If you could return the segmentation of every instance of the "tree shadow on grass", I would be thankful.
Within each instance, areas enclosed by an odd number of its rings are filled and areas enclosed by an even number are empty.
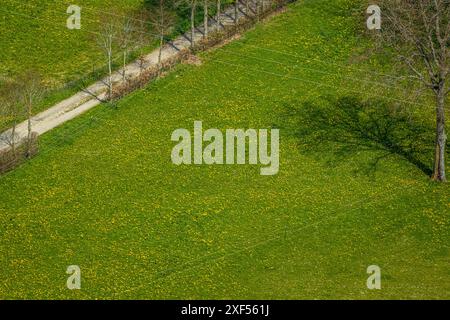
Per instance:
[[[302,150],[311,153],[316,153],[322,158],[328,158],[328,165],[336,165],[352,155],[366,151],[369,156],[369,160],[360,170],[369,175],[376,172],[381,161],[393,156],[400,157],[417,167],[427,175],[431,175],[432,170],[428,163],[433,154],[434,136],[434,128],[414,118],[410,110],[393,105],[380,100],[368,102],[352,97],[342,97],[340,98],[327,98],[318,102],[307,102],[296,108],[291,105],[285,105],[286,109],[283,118],[284,127],[289,134],[296,137]]]

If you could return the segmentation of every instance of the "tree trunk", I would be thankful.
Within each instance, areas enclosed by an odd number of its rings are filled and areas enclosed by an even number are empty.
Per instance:
[[[109,95],[108,100],[112,99],[113,90],[112,77],[112,36],[110,39],[108,51],[108,67],[109,83],[108,93]]]
[[[191,47],[194,48],[195,42],[195,10],[196,4],[195,0],[192,4],[191,11]]]
[[[158,60],[158,76],[162,75],[161,74],[162,65],[161,67],[162,58],[162,54],[164,42],[164,35],[161,34],[160,37],[160,46]]]
[[[204,36],[205,38],[208,37],[209,30],[208,21],[208,0],[204,0]]]
[[[238,13],[239,1],[237,0],[235,0],[234,14],[235,26],[237,26],[238,22]]]
[[[161,75],[161,71],[162,67],[161,65],[162,59],[162,54],[164,42],[165,28],[165,18],[164,20],[165,13],[164,8],[164,4],[163,0],[160,0],[159,4],[160,14],[160,21],[159,19],[160,25],[160,45],[158,59],[158,77],[162,76]]]
[[[108,57],[109,62],[108,63],[109,73],[109,77],[108,95],[109,93],[108,100],[111,99],[112,99],[112,63],[111,59],[112,60],[111,56]]]
[[[216,19],[217,23],[219,26],[220,28],[221,18],[220,20],[221,14],[221,0],[217,0],[217,17]]]
[[[11,140],[11,147],[14,159],[15,159],[16,153],[15,142],[16,126],[16,122],[15,119],[12,127]]]
[[[28,127],[27,138],[27,147],[26,156],[28,159],[31,155],[31,145],[32,129],[32,125],[31,121],[32,115],[32,103],[31,98],[27,106]]]
[[[256,9],[255,7],[256,11],[257,21],[261,20],[260,19],[260,0],[256,0]]]
[[[126,70],[127,54],[127,49],[124,49],[123,58],[123,82],[125,85],[126,81]]]
[[[434,169],[433,180],[438,181],[445,182],[446,180],[445,160],[446,144],[447,138],[445,130],[445,99],[444,86],[442,85],[437,95],[436,121],[436,145],[434,165]]]

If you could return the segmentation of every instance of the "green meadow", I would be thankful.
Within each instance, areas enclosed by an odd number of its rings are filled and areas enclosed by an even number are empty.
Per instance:
[[[371,41],[364,33],[364,10],[356,0],[304,0],[288,6],[286,11],[258,25],[235,41],[200,55],[201,65],[179,65],[174,72],[119,101],[115,108],[104,104],[40,138],[40,154],[12,172],[0,177],[0,299],[398,299],[450,299],[450,190],[448,184],[432,183],[429,177],[433,154],[433,102],[425,96],[415,99],[384,79],[391,66],[384,57],[363,56]],[[171,163],[172,131],[183,127],[193,132],[194,121],[202,121],[204,128],[280,129],[280,172],[273,176],[261,176],[258,165],[175,165]],[[382,290],[367,290],[367,269],[370,265],[380,266],[382,274]],[[69,265],[81,266],[82,290],[68,290],[66,270]],[[68,64],[70,57],[57,52],[45,57],[69,70],[81,61]],[[132,7],[137,1],[121,1]],[[47,0],[52,11],[57,7]]]

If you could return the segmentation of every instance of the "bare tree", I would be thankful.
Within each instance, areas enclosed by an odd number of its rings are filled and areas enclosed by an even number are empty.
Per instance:
[[[219,26],[220,28],[221,20],[221,0],[216,0],[216,19],[217,23]]]
[[[162,60],[162,54],[164,45],[164,41],[165,37],[169,35],[172,31],[173,26],[175,22],[175,18],[173,13],[168,6],[167,0],[158,0],[158,6],[155,12],[151,17],[156,30],[157,30],[160,44],[159,48],[158,63],[158,67],[159,73],[161,72]]]
[[[16,128],[20,120],[24,113],[24,109],[22,104],[20,103],[18,85],[14,80],[8,79],[1,84],[0,90],[0,116],[5,119],[5,124],[9,125],[11,129],[7,131],[0,135],[1,139],[10,147],[14,157],[16,154],[16,143],[17,141]]]
[[[145,54],[141,49],[146,46],[154,36],[148,32],[148,25],[150,21],[151,14],[149,10],[140,10],[136,15],[136,21],[138,22],[135,26],[136,35],[135,39],[137,47],[141,48],[139,56],[137,60],[141,75],[146,65]]]
[[[204,37],[207,38],[209,34],[209,8],[211,4],[211,0],[203,0],[203,7],[204,17],[203,21],[204,27]]]
[[[436,122],[436,134],[433,179],[437,181],[446,181],[445,162],[445,157],[447,138],[445,130],[445,105],[450,91],[449,86],[450,62],[450,2],[446,0],[381,0],[380,5],[382,12],[383,23],[379,37],[388,47],[388,51],[393,51],[413,77],[417,79],[432,92],[435,98]]]
[[[113,65],[114,59],[113,55],[117,48],[117,43],[122,45],[121,30],[120,26],[112,17],[107,15],[102,20],[100,23],[99,31],[94,33],[93,41],[100,50],[105,60],[101,62],[102,68],[103,70],[103,63],[106,62],[107,73],[106,77],[99,73],[100,70],[93,64],[92,69],[92,75],[100,77],[101,86],[98,86],[96,83],[92,84],[92,77],[86,76],[79,79],[80,84],[79,85],[80,90],[98,100],[100,103],[105,103],[113,98]],[[103,95],[103,84],[106,88],[106,93]],[[125,78],[127,74],[124,73],[121,75]]]
[[[195,18],[197,6],[198,5],[197,0],[186,0],[190,3],[191,11],[191,42],[193,48],[195,44]]]
[[[191,36],[191,47],[195,47],[195,22],[196,12],[198,5],[198,0],[178,0],[176,3],[177,6],[188,6],[190,9],[190,20],[191,28],[190,26],[191,32],[190,30]]]
[[[18,79],[18,85],[19,95],[21,102],[25,108],[27,119],[27,141],[26,139],[27,146],[26,153],[26,157],[30,157],[32,152],[33,140],[32,123],[33,111],[34,107],[39,101],[43,96],[44,91],[44,87],[41,76],[35,71],[28,71],[22,75]]]
[[[128,56],[132,48],[130,48],[134,41],[135,31],[137,31],[134,23],[135,19],[129,17],[125,17],[119,30],[118,36],[119,46],[122,52],[122,80],[125,84],[127,80],[126,75],[126,65],[128,60]]]
[[[236,26],[237,26],[239,18],[239,0],[235,0],[234,3],[234,22]]]
[[[108,19],[102,23],[100,29],[100,30],[97,34],[97,43],[100,48],[105,56],[108,70],[108,75],[107,80],[104,84],[107,86],[108,94],[108,100],[112,98],[113,94],[113,54],[115,47],[115,41],[118,34],[118,27],[116,23],[113,19]]]

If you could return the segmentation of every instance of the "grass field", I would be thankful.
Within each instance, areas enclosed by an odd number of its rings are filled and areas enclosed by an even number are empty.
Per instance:
[[[427,98],[404,102],[408,97],[392,89],[361,81],[369,70],[388,70],[390,66],[379,66],[383,60],[367,59],[354,66],[348,64],[358,47],[367,46],[368,40],[360,37],[362,27],[353,14],[360,8],[355,0],[305,0],[290,6],[286,12],[257,27],[227,46],[201,55],[202,66],[180,65],[175,72],[120,101],[116,110],[104,105],[42,137],[40,155],[16,170],[0,178],[0,298],[51,298],[74,299],[116,298],[269,299],[352,298],[361,299],[450,298],[449,264],[450,190],[448,186],[432,183],[426,173],[432,164],[433,108],[427,106]],[[171,163],[171,133],[178,128],[192,129],[195,120],[202,120],[204,128],[279,128],[281,133],[280,174],[270,177],[260,176],[258,166],[176,166]],[[69,291],[66,287],[66,267],[79,264],[82,274],[82,290]],[[382,271],[382,290],[367,290],[368,265],[379,265]],[[398,105],[409,106],[407,116],[397,110]],[[391,148],[393,142],[413,149]]]

